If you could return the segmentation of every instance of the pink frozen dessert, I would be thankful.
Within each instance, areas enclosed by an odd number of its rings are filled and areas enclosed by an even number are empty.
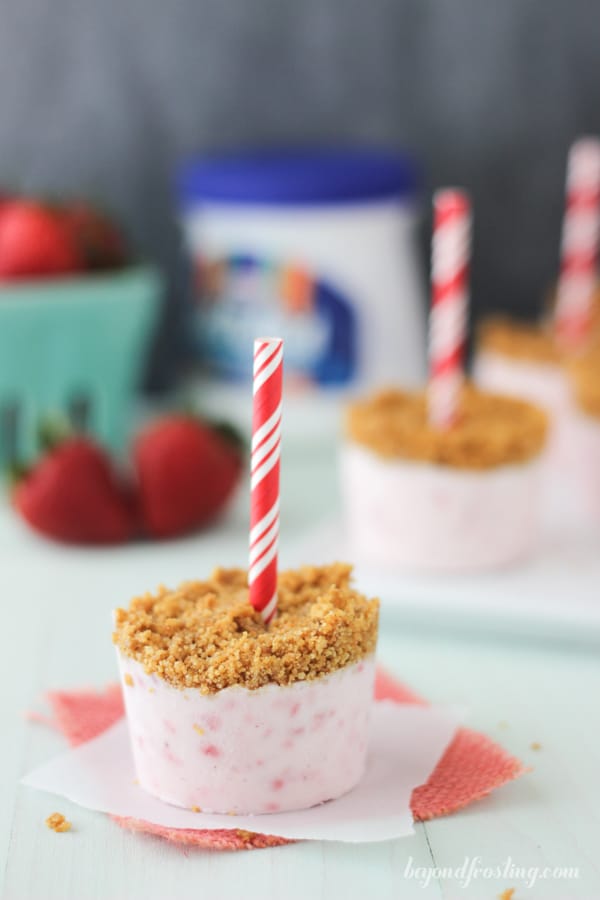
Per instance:
[[[550,418],[549,444],[551,453],[560,458],[564,453],[565,423],[570,404],[569,385],[563,362],[564,358],[556,341],[550,323],[527,323],[502,317],[494,317],[484,322],[479,330],[473,374],[476,384],[484,390],[522,398],[538,405],[546,411]]]
[[[197,811],[238,814],[261,814],[309,807],[338,797],[352,789],[363,776],[373,695],[379,603],[351,589],[349,565],[337,564],[280,573],[278,580],[278,611],[268,625],[249,603],[246,571],[217,569],[208,581],[185,583],[175,591],[165,589],[133,599],[128,609],[116,610],[114,640],[117,646],[135,766],[141,787],[165,802]]]
[[[568,372],[572,394],[571,414],[568,422],[567,445],[569,474],[575,481],[583,505],[596,519],[600,520],[600,343],[572,361],[568,367]]]
[[[458,424],[444,431],[429,425],[425,394],[390,389],[349,406],[346,421],[346,439],[342,451],[342,486],[348,534],[358,561],[382,566],[421,571],[469,571],[500,566],[526,556],[535,546],[538,537],[540,497],[540,461],[547,429],[546,415],[534,405],[513,398],[481,393],[468,385],[461,395]]]

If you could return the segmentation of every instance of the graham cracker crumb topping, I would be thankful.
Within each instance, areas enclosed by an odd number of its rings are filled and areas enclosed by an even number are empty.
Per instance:
[[[600,344],[596,344],[593,348],[576,358],[569,364],[568,371],[575,401],[584,412],[593,417],[600,419]]]
[[[527,323],[505,317],[491,317],[483,322],[478,328],[478,351],[488,351],[520,361],[557,365],[561,364],[561,353],[549,326],[539,323]]]
[[[303,568],[280,573],[278,579],[278,611],[268,626],[248,602],[247,572],[241,569],[216,569],[209,580],[183,583],[176,591],[161,587],[155,595],[149,593],[133,599],[128,609],[116,609],[113,640],[124,655],[141,663],[148,674],[156,674],[177,688],[198,688],[204,694],[211,694],[236,684],[252,690],[270,683],[285,685],[330,674],[374,652],[377,638],[379,601],[368,599],[350,587],[351,565],[336,563],[328,566]]]
[[[424,392],[413,393],[394,389],[384,390],[373,397],[351,404],[347,411],[346,430],[349,438],[386,458],[420,461],[466,469],[483,470],[503,465],[527,462],[539,454],[544,446],[547,432],[547,417],[541,409],[522,400],[480,392],[470,385],[464,388],[461,400],[459,420],[456,425],[447,430],[434,429],[428,422],[426,396]]]

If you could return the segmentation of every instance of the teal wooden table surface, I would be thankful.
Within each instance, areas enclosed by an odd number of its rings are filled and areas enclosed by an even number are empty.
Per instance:
[[[267,850],[228,854],[183,850],[157,839],[124,831],[104,816],[18,785],[20,776],[64,747],[61,737],[25,719],[25,711],[40,707],[45,689],[106,684],[117,677],[110,637],[110,610],[141,590],[201,575],[216,564],[245,564],[247,504],[243,495],[227,521],[210,533],[181,541],[100,551],[65,549],[37,539],[22,528],[5,504],[0,509],[0,585],[2,608],[2,730],[0,777],[0,849],[4,860],[2,896],[6,900],[154,900],[161,898],[290,898],[448,898],[493,898],[514,887],[514,898],[600,898],[600,752],[600,660],[597,647],[588,641],[522,638],[481,628],[467,632],[431,621],[403,621],[401,612],[383,612],[379,660],[418,692],[434,701],[468,706],[468,724],[489,734],[532,768],[529,774],[455,815],[416,826],[413,837],[376,844],[305,843]],[[282,527],[282,562],[292,558],[294,542],[338,503],[332,461],[314,456],[284,460]],[[71,833],[54,835],[43,822],[55,809],[65,813],[74,825]]]

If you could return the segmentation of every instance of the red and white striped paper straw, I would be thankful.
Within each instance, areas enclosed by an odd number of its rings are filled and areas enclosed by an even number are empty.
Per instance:
[[[250,603],[262,616],[266,623],[271,620],[277,609],[277,560],[279,533],[279,488],[282,400],[283,342],[280,338],[260,338],[254,342],[252,443],[251,450],[251,511],[250,550],[248,579]]]
[[[429,422],[436,428],[445,429],[451,427],[457,420],[461,389],[464,381],[463,362],[468,304],[467,285],[470,254],[471,215],[469,198],[465,192],[457,189],[443,189],[434,194],[434,220],[432,246],[432,294],[429,327],[429,365],[428,406]]]
[[[577,349],[587,337],[591,323],[593,298],[597,275],[598,246],[600,233],[600,140],[592,137],[584,137],[575,142],[570,149],[567,169],[566,202],[563,224],[561,251],[561,270],[559,278],[555,316],[555,327],[557,338],[566,349]]]

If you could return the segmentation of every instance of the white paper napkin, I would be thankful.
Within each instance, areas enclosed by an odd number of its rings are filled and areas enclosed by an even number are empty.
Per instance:
[[[366,773],[360,784],[352,791],[339,799],[307,810],[256,816],[234,816],[196,813],[169,805],[152,797],[136,785],[126,721],[122,719],[98,737],[40,766],[21,780],[25,785],[63,796],[84,807],[123,817],[131,817],[171,828],[220,829],[236,828],[293,839],[333,840],[349,842],[365,842],[385,840],[413,834],[413,821],[409,804],[413,789],[425,782],[451,740],[465,713],[455,708],[424,707],[381,701],[374,705],[370,748]]]

